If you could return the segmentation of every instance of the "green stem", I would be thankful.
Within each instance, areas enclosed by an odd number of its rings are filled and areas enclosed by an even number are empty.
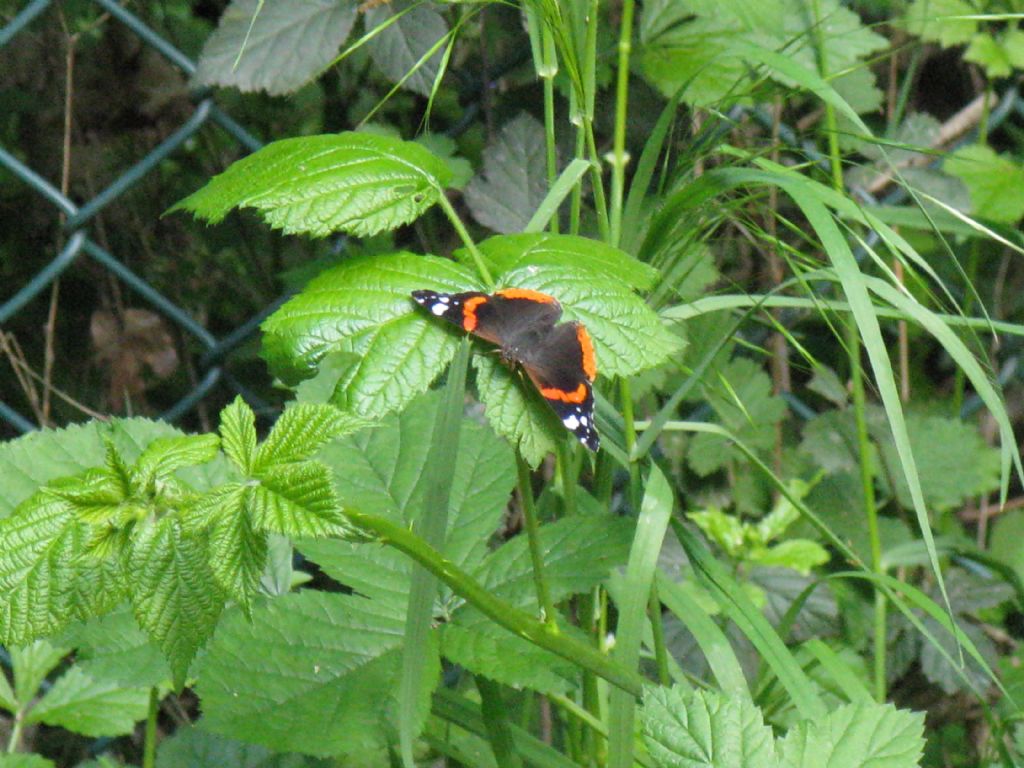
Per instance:
[[[661,603],[658,594],[657,582],[652,582],[649,603],[649,618],[651,622],[656,662],[659,682],[664,686],[671,686],[671,677],[669,669],[667,648],[665,642]]]
[[[154,768],[156,760],[157,724],[157,717],[159,709],[159,698],[158,689],[154,686],[150,691],[148,712],[145,727],[143,760],[142,768]]]
[[[494,280],[479,250],[466,229],[458,215],[443,193],[439,197],[439,204],[468,250],[473,259],[479,275],[489,289],[494,287]]]
[[[637,442],[633,404],[631,394],[631,387],[628,379],[622,377],[619,381],[621,405],[624,423],[624,434],[626,455],[630,457],[629,469],[630,483],[630,503],[633,509],[639,511],[643,491],[638,464],[634,456],[634,450]]]
[[[610,244],[617,247],[620,242],[625,169],[628,160],[625,150],[626,122],[628,99],[629,63],[631,51],[632,30],[635,5],[634,0],[623,0],[618,49],[618,61],[615,121],[612,160],[612,191],[610,231]]]
[[[24,711],[20,709],[14,716],[12,729],[9,740],[7,751],[8,754],[15,754],[19,748],[24,724]]]
[[[644,680],[638,673],[624,668],[596,649],[563,634],[552,632],[550,628],[516,607],[492,595],[463,570],[425,543],[408,529],[384,518],[345,508],[344,513],[352,523],[406,554],[446,583],[452,590],[498,624],[524,639],[598,675],[619,688],[637,696],[642,694]]]
[[[539,527],[533,494],[530,468],[517,452],[518,483],[533,570],[533,575],[538,601],[545,622],[552,632],[558,633],[555,607],[552,601],[544,573],[543,552],[539,534]]]
[[[542,62],[538,71],[543,81],[544,97],[544,117],[546,148],[546,167],[549,191],[557,181],[557,148],[555,132],[555,100],[554,79],[558,71],[554,40],[550,29],[547,24],[541,24],[541,50]],[[559,219],[557,213],[549,221],[549,230],[553,233],[559,233]]]
[[[521,768],[522,761],[516,749],[506,716],[509,711],[502,700],[500,686],[483,676],[475,675],[475,681],[481,696],[481,711],[484,724],[487,731],[491,748],[499,768]]]

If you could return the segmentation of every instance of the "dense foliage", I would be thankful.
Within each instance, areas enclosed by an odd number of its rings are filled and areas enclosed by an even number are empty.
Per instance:
[[[9,651],[0,707],[11,714],[7,765],[744,766],[744,768],[1011,766],[1024,762],[1020,645],[1024,555],[1017,371],[1024,209],[1016,76],[1024,56],[1022,0],[525,0],[522,4],[235,0],[218,4],[167,1],[135,11],[200,60],[189,87],[163,62],[88,64],[124,92],[83,85],[82,106],[64,123],[13,96],[56,61],[41,49],[0,70],[0,97],[13,103],[0,142],[64,172],[63,192],[91,197],[106,164],[72,162],[88,147],[105,151],[145,122],[149,147],[168,136],[171,113],[188,114],[188,89],[213,88],[223,107],[265,134],[268,143],[246,156],[214,131],[161,163],[144,193],[117,204],[100,221],[120,248],[140,246],[133,267],[155,286],[218,331],[271,304],[284,289],[295,289],[260,324],[259,360],[253,346],[228,363],[247,397],[213,393],[188,424],[195,433],[132,413],[155,413],[203,354],[110,279],[35,344],[16,320],[0,337],[16,385],[44,429],[0,445],[0,640]],[[567,318],[585,324],[598,360],[597,422],[603,443],[596,456],[565,431],[523,372],[411,301],[410,292],[525,288],[558,297]],[[33,42],[61,40],[70,62],[126,52],[110,12],[85,0],[54,9]],[[9,258],[47,224],[22,215],[21,191],[0,196],[0,269],[15,286],[41,267]],[[55,427],[79,402],[120,414]],[[123,112],[94,129],[66,129],[103,109]],[[74,292],[96,280],[84,265],[61,278]],[[57,316],[60,295],[20,317]],[[252,403],[282,401],[266,425]],[[0,1],[0,19],[10,20],[20,4]],[[53,382],[71,393],[49,405]]]

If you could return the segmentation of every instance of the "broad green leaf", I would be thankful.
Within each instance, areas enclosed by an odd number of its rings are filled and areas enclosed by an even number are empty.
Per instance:
[[[203,434],[159,438],[148,444],[136,463],[137,484],[144,487],[154,479],[163,479],[186,467],[203,464],[213,460],[220,446],[220,439],[215,434]]]
[[[222,589],[245,610],[249,611],[253,597],[257,594],[267,559],[268,544],[266,533],[256,531],[246,508],[246,490],[242,488],[232,509],[225,508],[216,518],[209,532],[209,562],[214,575]]]
[[[196,216],[217,224],[233,208],[255,208],[269,225],[290,234],[306,234],[321,237],[340,231],[364,238],[412,222],[437,201],[451,177],[447,166],[419,144],[377,135],[348,132],[279,140],[240,160],[170,210],[191,210]]]
[[[589,272],[591,280],[623,284],[636,289],[650,288],[658,275],[657,270],[623,251],[599,241],[578,236],[543,232],[539,233],[493,236],[479,245],[478,250],[491,270],[506,287],[523,287],[507,275],[521,269],[544,266],[569,268]],[[461,250],[456,255],[465,263],[470,263],[467,251]]]
[[[0,475],[4,480],[0,492],[0,518],[6,517],[18,505],[34,493],[41,486],[55,479],[77,474],[86,469],[103,466],[106,453],[105,437],[111,439],[119,452],[133,460],[140,454],[141,448],[155,438],[182,434],[168,423],[139,418],[114,420],[106,424],[96,421],[57,430],[41,430],[0,445]]]
[[[12,687],[5,674],[0,674],[0,708],[14,714],[19,708],[19,703]]]
[[[777,768],[772,730],[765,725],[761,713],[749,699],[738,695],[728,696],[711,691],[688,691],[678,686],[670,688],[651,688],[646,691],[641,712],[644,739],[656,768]]]
[[[73,732],[93,737],[126,735],[133,731],[136,723],[146,717],[149,700],[149,689],[144,687],[123,687],[113,680],[95,678],[80,666],[75,665],[59,678],[44,696],[34,705],[27,718],[28,722],[62,727]]]
[[[404,80],[403,87],[424,96],[429,96],[440,67],[443,53],[439,50],[429,58],[410,77],[406,76],[449,30],[444,18],[429,4],[414,4],[405,0],[396,0],[371,7],[365,14],[365,28],[370,31],[394,19],[396,19],[367,42],[371,58],[384,75],[396,83]]]
[[[184,534],[175,517],[165,517],[137,532],[128,561],[130,597],[136,619],[163,652],[170,665],[175,686],[179,688],[183,685],[190,665],[198,649],[203,646],[212,634],[223,607],[224,595],[217,586],[209,565],[207,548],[201,539]]]
[[[278,754],[264,747],[238,741],[204,730],[201,725],[178,727],[172,736],[159,743],[156,762],[157,768],[198,768],[202,766],[230,768],[329,768],[329,763],[297,754]]]
[[[0,523],[0,637],[5,645],[19,645],[53,633],[64,627],[75,617],[74,594],[69,587],[79,575],[77,564],[85,553],[86,531],[74,518],[68,503],[42,492],[24,503]]]
[[[246,475],[250,474],[256,454],[257,438],[255,423],[255,415],[240,395],[220,412],[220,431],[222,448],[230,460]]]
[[[198,689],[208,730],[279,751],[297,751],[315,755],[366,754],[390,744],[395,726],[398,703],[396,695],[405,607],[356,597],[307,591],[256,604],[250,624],[239,612],[226,617],[198,666]],[[419,701],[421,716],[425,718],[430,700]]]
[[[907,31],[922,38],[927,41],[940,43],[944,47],[950,47],[970,42],[978,28],[978,20],[969,18],[955,18],[976,15],[977,11],[967,0],[913,0],[906,10],[905,23]]]
[[[330,65],[350,31],[356,18],[356,5],[344,2],[297,0],[234,0],[224,12],[214,33],[207,39],[197,65],[195,81],[203,85],[233,86],[244,92],[263,90],[272,95],[282,95],[295,91]]]
[[[125,687],[143,687],[148,688],[162,684],[170,679],[170,672],[166,660],[159,649],[140,628],[129,607],[124,606],[110,613],[73,626],[61,639],[76,647],[76,665],[83,667],[93,679],[114,681]]]
[[[742,521],[735,515],[715,507],[708,509],[687,513],[687,517],[719,548],[732,557],[737,557],[742,554],[745,541],[744,526]]]
[[[40,692],[40,687],[46,678],[70,652],[70,648],[43,640],[37,640],[24,646],[11,648],[11,663],[15,686],[15,696],[21,708],[26,708]]]
[[[511,371],[494,356],[475,355],[472,362],[475,372],[476,387],[479,398],[485,406],[485,416],[495,432],[506,437],[530,466],[536,467],[549,453],[553,452],[559,442],[568,439],[566,430],[534,390],[533,385],[517,372]]]
[[[4,754],[0,756],[0,768],[55,768],[55,764],[51,761],[35,754]]]
[[[803,539],[790,539],[765,548],[756,548],[747,554],[747,559],[752,562],[764,566],[774,566],[791,569],[806,576],[812,568],[825,564],[830,560],[830,555],[826,549],[814,541]]]
[[[801,722],[789,731],[779,744],[780,768],[916,768],[924,746],[923,731],[924,715],[895,709],[891,704],[860,703],[846,705],[831,713],[823,720]]]
[[[572,595],[585,592],[602,581],[612,569],[623,565],[627,559],[634,525],[624,518],[575,516],[541,526],[539,532],[546,577],[553,602],[557,603]],[[475,575],[490,592],[521,607],[536,607],[536,593],[527,536],[521,535],[510,540],[488,557]]]
[[[503,126],[499,134],[482,152],[483,169],[469,182],[464,191],[465,202],[476,220],[496,232],[507,234],[522,232],[547,193],[547,176],[544,127],[541,123],[526,112],[522,112]]]
[[[982,32],[974,36],[963,55],[964,60],[979,65],[992,80],[1009,76],[1014,69],[1009,51],[1002,44],[1000,40],[988,33]]]
[[[293,464],[276,466],[260,478],[260,483],[249,488],[247,501],[253,527],[259,531],[279,533],[290,536],[324,536],[345,534],[348,530],[331,481],[330,471],[322,463],[310,461]]]
[[[331,405],[296,404],[286,408],[278,419],[264,443],[260,446],[253,464],[254,473],[260,474],[275,465],[292,463],[310,458],[326,443],[335,438],[364,426],[365,422],[357,416],[346,413]]]
[[[464,291],[475,285],[472,272],[448,260],[402,252],[387,255],[355,258],[318,276],[299,294],[287,302],[264,322],[264,353],[275,373],[291,384],[313,375],[320,360],[331,351],[347,351],[355,362],[343,374],[335,400],[349,411],[371,419],[402,408],[418,393],[424,391],[452,359],[458,337],[418,310],[409,295],[413,290],[427,288],[444,291]]]
[[[681,348],[679,339],[667,330],[647,304],[619,279],[594,280],[594,273],[586,269],[557,265],[519,266],[499,277],[507,285],[536,290],[553,296],[560,301],[565,311],[563,319],[579,321],[585,325],[594,345],[599,376],[629,376],[662,363]]]
[[[945,161],[943,167],[946,172],[961,179],[968,188],[972,205],[972,210],[975,215],[1000,222],[1015,223],[1024,215],[1024,166],[984,145],[970,145],[959,149]]]

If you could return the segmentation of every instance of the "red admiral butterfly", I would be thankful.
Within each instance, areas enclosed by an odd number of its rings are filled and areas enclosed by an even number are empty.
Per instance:
[[[442,317],[470,333],[499,346],[502,358],[507,362],[520,365],[562,422],[589,450],[596,451],[599,446],[599,437],[594,424],[592,385],[597,373],[593,346],[585,327],[577,321],[555,325],[563,312],[560,304],[551,296],[533,290],[510,288],[490,294],[475,292],[448,294],[427,290],[412,291],[412,298],[436,316]]]

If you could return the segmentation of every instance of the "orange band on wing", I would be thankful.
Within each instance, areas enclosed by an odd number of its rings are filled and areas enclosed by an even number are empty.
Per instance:
[[[478,306],[488,301],[488,296],[476,296],[466,300],[463,305],[463,327],[466,331],[471,332],[477,327],[478,321],[476,314],[476,310]]]
[[[556,303],[554,297],[540,292],[527,289],[510,288],[496,291],[495,294],[508,299],[525,299],[545,303]]]
[[[582,351],[582,365],[586,376],[591,382],[596,378],[597,372],[596,359],[593,346],[589,335],[584,326],[577,324],[577,337],[580,343]]]
[[[541,395],[550,400],[556,400],[568,403],[582,403],[587,399],[588,393],[588,388],[586,384],[582,383],[573,391],[567,391],[554,388],[540,388]]]

